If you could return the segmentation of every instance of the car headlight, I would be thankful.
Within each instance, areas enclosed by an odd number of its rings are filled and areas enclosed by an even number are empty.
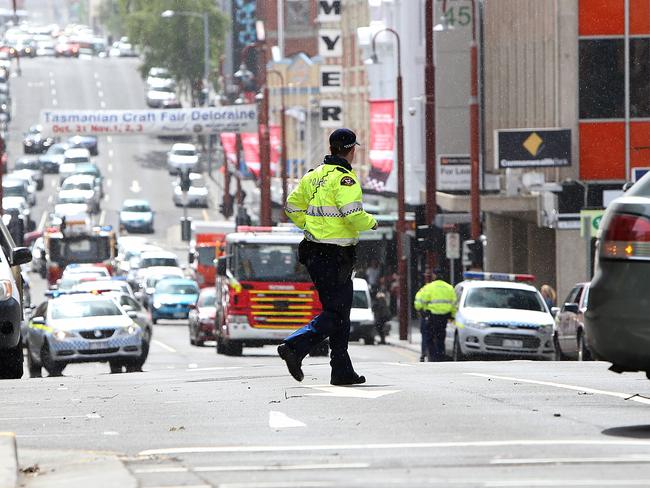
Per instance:
[[[0,301],[3,301],[8,299],[12,297],[13,291],[13,286],[11,281],[9,280],[0,280]]]
[[[469,320],[464,323],[465,327],[479,329],[484,329],[488,327],[489,327],[489,325],[483,322]]]
[[[52,334],[53,338],[59,341],[62,341],[66,339],[74,337],[74,334],[68,331],[64,330],[54,330]]]
[[[118,329],[118,335],[133,335],[137,334],[140,330],[140,328],[137,324],[133,323],[133,324]]]
[[[227,318],[227,323],[232,324],[244,324],[248,325],[248,317],[245,315],[228,315]]]

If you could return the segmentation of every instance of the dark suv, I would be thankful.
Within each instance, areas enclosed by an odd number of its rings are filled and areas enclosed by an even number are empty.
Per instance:
[[[16,246],[6,226],[0,219],[0,378],[7,379],[17,379],[23,376],[23,357],[21,335],[21,323],[23,319],[23,284],[20,272],[20,265],[31,261],[31,253],[28,248]]]

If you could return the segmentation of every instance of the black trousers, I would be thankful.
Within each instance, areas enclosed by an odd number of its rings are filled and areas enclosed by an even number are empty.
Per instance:
[[[430,313],[426,313],[426,326],[427,330],[426,339],[424,334],[422,340],[427,342],[426,350],[428,354],[429,361],[443,361],[445,357],[445,343],[447,322],[450,318],[450,314],[443,314],[439,315]]]
[[[299,261],[305,265],[316,288],[323,308],[322,313],[317,316],[308,324],[290,335],[284,342],[301,357],[305,357],[313,347],[329,337],[332,378],[349,378],[355,373],[348,352],[348,343],[350,332],[350,312],[353,297],[352,276],[355,258],[355,246],[340,246],[314,243],[306,240],[301,243],[299,251]]]

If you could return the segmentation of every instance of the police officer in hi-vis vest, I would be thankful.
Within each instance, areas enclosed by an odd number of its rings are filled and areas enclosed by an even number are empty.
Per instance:
[[[325,156],[323,164],[305,174],[287,200],[285,210],[290,219],[300,228],[304,230],[304,238],[299,247],[299,261],[305,265],[318,292],[324,310],[308,324],[290,335],[278,348],[279,355],[286,363],[290,373],[298,382],[305,378],[301,368],[302,360],[312,348],[328,337],[331,350],[331,385],[346,385],[364,383],[366,379],[354,371],[348,352],[348,342],[350,331],[350,312],[353,294],[352,275],[355,259],[355,248],[361,231],[373,230],[377,228],[376,220],[363,210],[361,186],[351,164],[355,157],[356,135],[350,129],[337,129],[329,137],[331,155]]]

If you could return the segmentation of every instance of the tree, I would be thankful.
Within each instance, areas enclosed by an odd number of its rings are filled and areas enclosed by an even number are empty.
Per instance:
[[[203,19],[195,16],[177,15],[167,18],[161,17],[161,13],[165,11],[208,13],[210,60],[211,73],[215,73],[215,68],[223,50],[225,37],[228,27],[228,21],[222,12],[217,9],[214,0],[120,0],[120,12],[130,41],[139,46],[144,58],[140,70],[143,78],[152,66],[166,67],[181,88],[190,89],[198,85],[203,78],[204,68],[204,52]],[[215,82],[217,77],[211,75],[211,83]]]

